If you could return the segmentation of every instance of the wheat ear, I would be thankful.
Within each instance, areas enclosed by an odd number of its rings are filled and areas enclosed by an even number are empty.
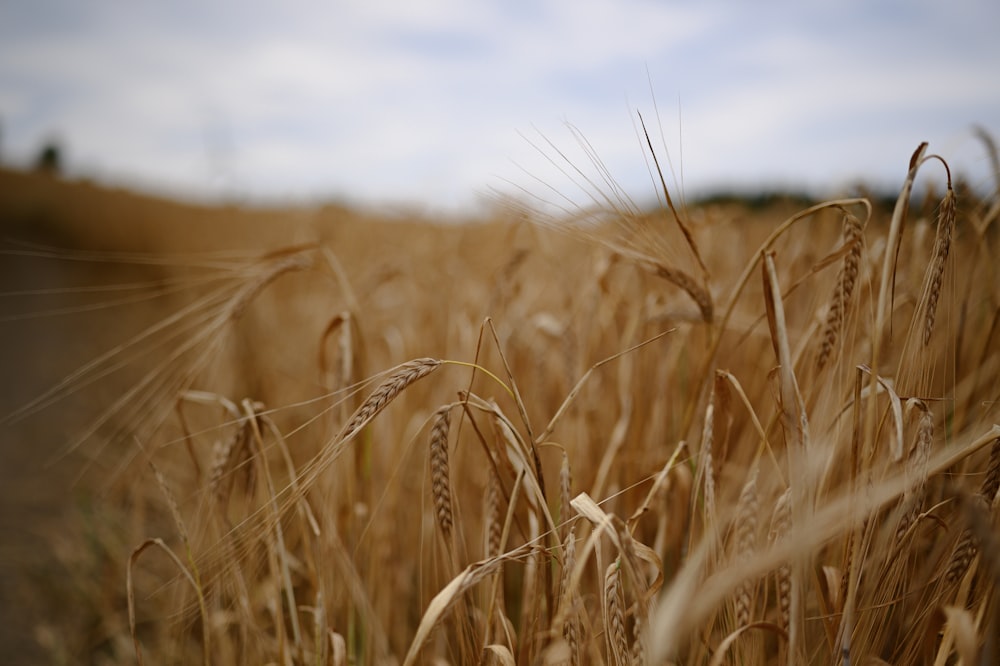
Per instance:
[[[342,435],[345,439],[355,434],[378,414],[404,390],[413,383],[429,374],[441,365],[442,361],[431,358],[421,358],[404,363],[370,395],[354,414],[342,430]]]
[[[777,595],[780,622],[779,626],[787,632],[790,626],[791,594],[792,584],[791,567],[789,562],[783,562],[775,571],[775,584]],[[785,537],[791,527],[791,488],[785,490],[776,503],[772,516],[770,535],[772,543],[776,543]]]
[[[862,244],[863,225],[857,217],[851,214],[846,214],[843,223],[844,246],[847,251],[844,257],[827,315],[826,322],[821,339],[821,344],[817,359],[817,366],[820,370],[825,366],[835,347],[845,320],[859,272]]]
[[[569,529],[569,524],[575,512],[570,503],[571,497],[572,477],[568,454],[564,450],[560,471],[559,481],[560,501],[560,530],[562,538],[565,539]]]
[[[961,579],[969,567],[979,548],[978,539],[970,528],[966,528],[960,536],[947,568],[945,578],[948,583],[954,583]],[[987,473],[982,484],[978,498],[979,502],[987,508],[991,505],[1000,487],[1000,437],[993,442]]]
[[[934,431],[933,414],[922,401],[913,400],[920,412],[920,418],[917,428],[916,438],[907,460],[905,473],[908,479],[909,486],[903,497],[904,512],[897,527],[895,537],[898,545],[907,531],[919,514],[923,502],[927,475],[927,471]]]
[[[574,592],[571,581],[572,574],[576,561],[576,540],[575,527],[571,527],[564,541],[563,554],[562,574],[560,582],[559,603],[559,616],[565,618],[562,627],[562,635],[569,649],[569,663],[573,666],[579,663],[579,620],[572,608],[574,601]]]
[[[604,580],[604,593],[605,627],[610,655],[617,666],[626,666],[631,663],[625,624],[624,599],[621,578],[621,560],[619,557],[606,568]]]
[[[703,480],[704,502],[704,522],[706,527],[711,524],[714,530],[716,511],[714,464],[712,449],[714,441],[714,430],[715,408],[714,401],[715,393],[713,392],[710,397],[708,406],[706,408],[702,439],[701,458],[701,471],[704,475]]]
[[[930,283],[925,314],[923,337],[923,346],[929,343],[934,327],[937,306],[940,295],[944,272],[954,231],[956,218],[956,199],[954,190],[950,186],[940,206],[934,256],[930,271]]]
[[[435,413],[430,435],[430,460],[433,501],[438,524],[446,540],[450,537],[453,524],[453,515],[451,489],[449,470],[448,438],[450,425],[450,404],[438,409]]]
[[[757,549],[757,535],[759,506],[758,481],[758,468],[754,466],[741,492],[738,502],[736,532],[736,554],[739,562],[745,562],[753,557]],[[756,579],[746,579],[737,587],[735,602],[735,619],[737,628],[747,626],[750,622],[754,591],[756,586]]]
[[[670,282],[685,291],[696,303],[703,319],[706,323],[712,323],[714,316],[714,305],[710,293],[704,288],[690,275],[684,271],[667,266],[659,262],[650,262],[649,267],[654,274]]]
[[[504,523],[502,511],[502,490],[499,477],[494,469],[490,466],[486,492],[486,557],[495,557],[500,554]]]

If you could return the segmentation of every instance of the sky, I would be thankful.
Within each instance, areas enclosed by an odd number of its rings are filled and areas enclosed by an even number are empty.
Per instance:
[[[1000,135],[1000,3],[995,0],[852,0],[789,2],[606,0],[349,0],[305,1],[7,0],[0,4],[0,163],[26,167],[46,142],[59,142],[68,175],[185,198],[262,202],[327,199],[446,212],[473,210],[501,194],[583,202],[617,186],[638,202],[655,196],[646,154],[637,134],[637,113],[642,113],[671,188],[689,197],[720,189],[801,188],[821,194],[841,194],[861,180],[875,187],[899,188],[912,152],[924,139],[975,186],[986,188],[993,182],[985,150],[972,131],[974,124]]]

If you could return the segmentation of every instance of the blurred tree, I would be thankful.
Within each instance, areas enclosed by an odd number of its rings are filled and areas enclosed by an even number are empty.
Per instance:
[[[58,143],[53,140],[49,140],[43,145],[36,158],[35,163],[35,170],[53,175],[57,175],[61,172],[62,160],[62,151]]]

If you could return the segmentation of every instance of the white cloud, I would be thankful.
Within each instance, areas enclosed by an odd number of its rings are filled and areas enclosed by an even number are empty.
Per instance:
[[[966,123],[1000,118],[1000,91],[993,85],[1000,47],[989,31],[1000,11],[977,3],[945,7],[931,1],[910,6],[904,14],[880,3],[849,2],[818,9],[788,2],[752,7],[733,2],[705,5],[644,1],[552,0],[537,3],[395,2],[192,3],[138,6],[96,1],[90,13],[74,13],[65,0],[34,13],[21,9],[0,28],[0,106],[5,142],[24,149],[44,131],[59,130],[81,162],[114,173],[133,172],[202,190],[217,186],[212,174],[228,171],[237,187],[254,194],[326,191],[378,199],[409,199],[431,204],[464,205],[505,177],[536,187],[509,160],[544,178],[554,170],[517,134],[536,127],[560,147],[572,151],[574,140],[560,123],[565,119],[577,124],[624,187],[641,199],[653,190],[628,115],[638,105],[653,123],[647,65],[674,160],[679,161],[678,130],[683,137],[685,179],[692,189],[719,181],[759,183],[764,176],[822,183],[849,174],[877,178],[896,173],[916,137],[940,137],[966,147],[959,135]],[[68,18],[53,20],[63,6]],[[678,97],[684,120],[679,129]]]

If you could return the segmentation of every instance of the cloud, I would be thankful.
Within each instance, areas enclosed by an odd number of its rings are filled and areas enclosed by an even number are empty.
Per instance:
[[[252,196],[345,195],[372,201],[412,201],[431,206],[462,207],[507,179],[524,188],[545,188],[532,177],[564,179],[520,134],[539,132],[591,169],[563,121],[577,125],[618,180],[639,199],[653,190],[632,123],[636,107],[654,124],[654,93],[670,152],[690,189],[777,179],[819,184],[857,177],[892,179],[917,141],[933,137],[969,151],[961,134],[969,123],[1000,117],[1000,91],[991,83],[1000,60],[1000,49],[990,30],[1000,15],[989,3],[911,3],[903,13],[886,3],[845,2],[825,8],[782,2],[750,7],[733,1],[706,5],[638,0],[612,4],[595,0],[496,3],[371,1],[363,3],[193,3],[138,5],[97,0],[83,13],[67,0],[47,0],[37,8],[0,9],[0,103],[6,153],[28,154],[43,135],[56,130],[66,137],[72,164],[205,194],[225,189]]]

